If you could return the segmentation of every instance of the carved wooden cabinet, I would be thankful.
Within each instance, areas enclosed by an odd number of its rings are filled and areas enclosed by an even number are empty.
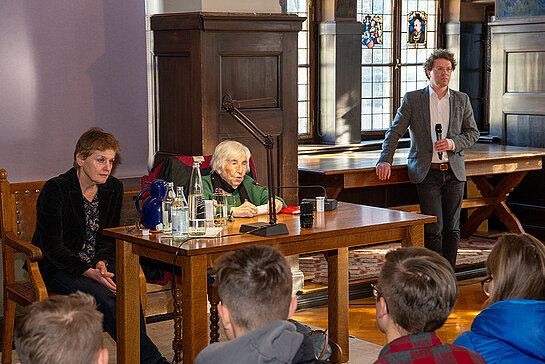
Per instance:
[[[205,155],[212,154],[216,145],[223,140],[232,139],[239,141],[249,147],[255,162],[259,181],[265,184],[267,180],[266,151],[238,122],[220,108],[223,95],[230,94],[234,100],[242,100],[271,97],[277,101],[275,105],[240,109],[260,128],[273,136],[275,141],[274,154],[275,162],[278,167],[277,185],[297,185],[297,34],[304,19],[293,15],[268,14],[212,13],[178,13],[151,16],[156,90],[156,161],[170,155]],[[296,190],[285,190],[284,195],[288,204],[298,203]]]

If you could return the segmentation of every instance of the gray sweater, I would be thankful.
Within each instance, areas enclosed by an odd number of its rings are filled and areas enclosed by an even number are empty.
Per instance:
[[[229,341],[211,344],[202,351],[196,359],[196,364],[228,363],[253,364],[285,364],[292,363],[303,342],[304,336],[303,334],[296,332],[295,326],[287,321],[276,321]]]

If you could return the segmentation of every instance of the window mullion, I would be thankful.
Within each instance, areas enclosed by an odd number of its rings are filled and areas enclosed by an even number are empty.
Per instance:
[[[392,59],[397,66],[394,66],[392,70],[392,88],[391,92],[393,97],[392,98],[391,109],[392,121],[400,105],[401,91],[401,67],[399,66],[401,61],[401,46],[402,38],[401,40],[402,28],[402,0],[392,0],[393,17],[392,28],[393,43],[392,52]]]

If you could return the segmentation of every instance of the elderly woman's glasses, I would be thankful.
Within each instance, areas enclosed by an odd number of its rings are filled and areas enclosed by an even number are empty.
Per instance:
[[[491,283],[493,278],[490,276],[487,277],[481,281],[481,283],[483,291],[487,297],[490,296],[492,287],[491,288]]]

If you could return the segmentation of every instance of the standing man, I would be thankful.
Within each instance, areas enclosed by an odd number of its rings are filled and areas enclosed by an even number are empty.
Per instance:
[[[468,95],[448,88],[452,72],[457,65],[452,53],[444,49],[437,49],[429,56],[424,65],[424,69],[429,80],[429,86],[423,89],[406,93],[394,121],[386,134],[382,152],[376,167],[376,174],[380,180],[390,179],[393,156],[399,140],[409,128],[411,140],[411,145],[408,157],[408,172],[410,181],[416,185],[422,214],[437,216],[437,222],[425,225],[425,247],[444,255],[454,269],[460,239],[459,220],[466,178],[464,156],[464,149],[471,147],[480,137],[474,118]]]

